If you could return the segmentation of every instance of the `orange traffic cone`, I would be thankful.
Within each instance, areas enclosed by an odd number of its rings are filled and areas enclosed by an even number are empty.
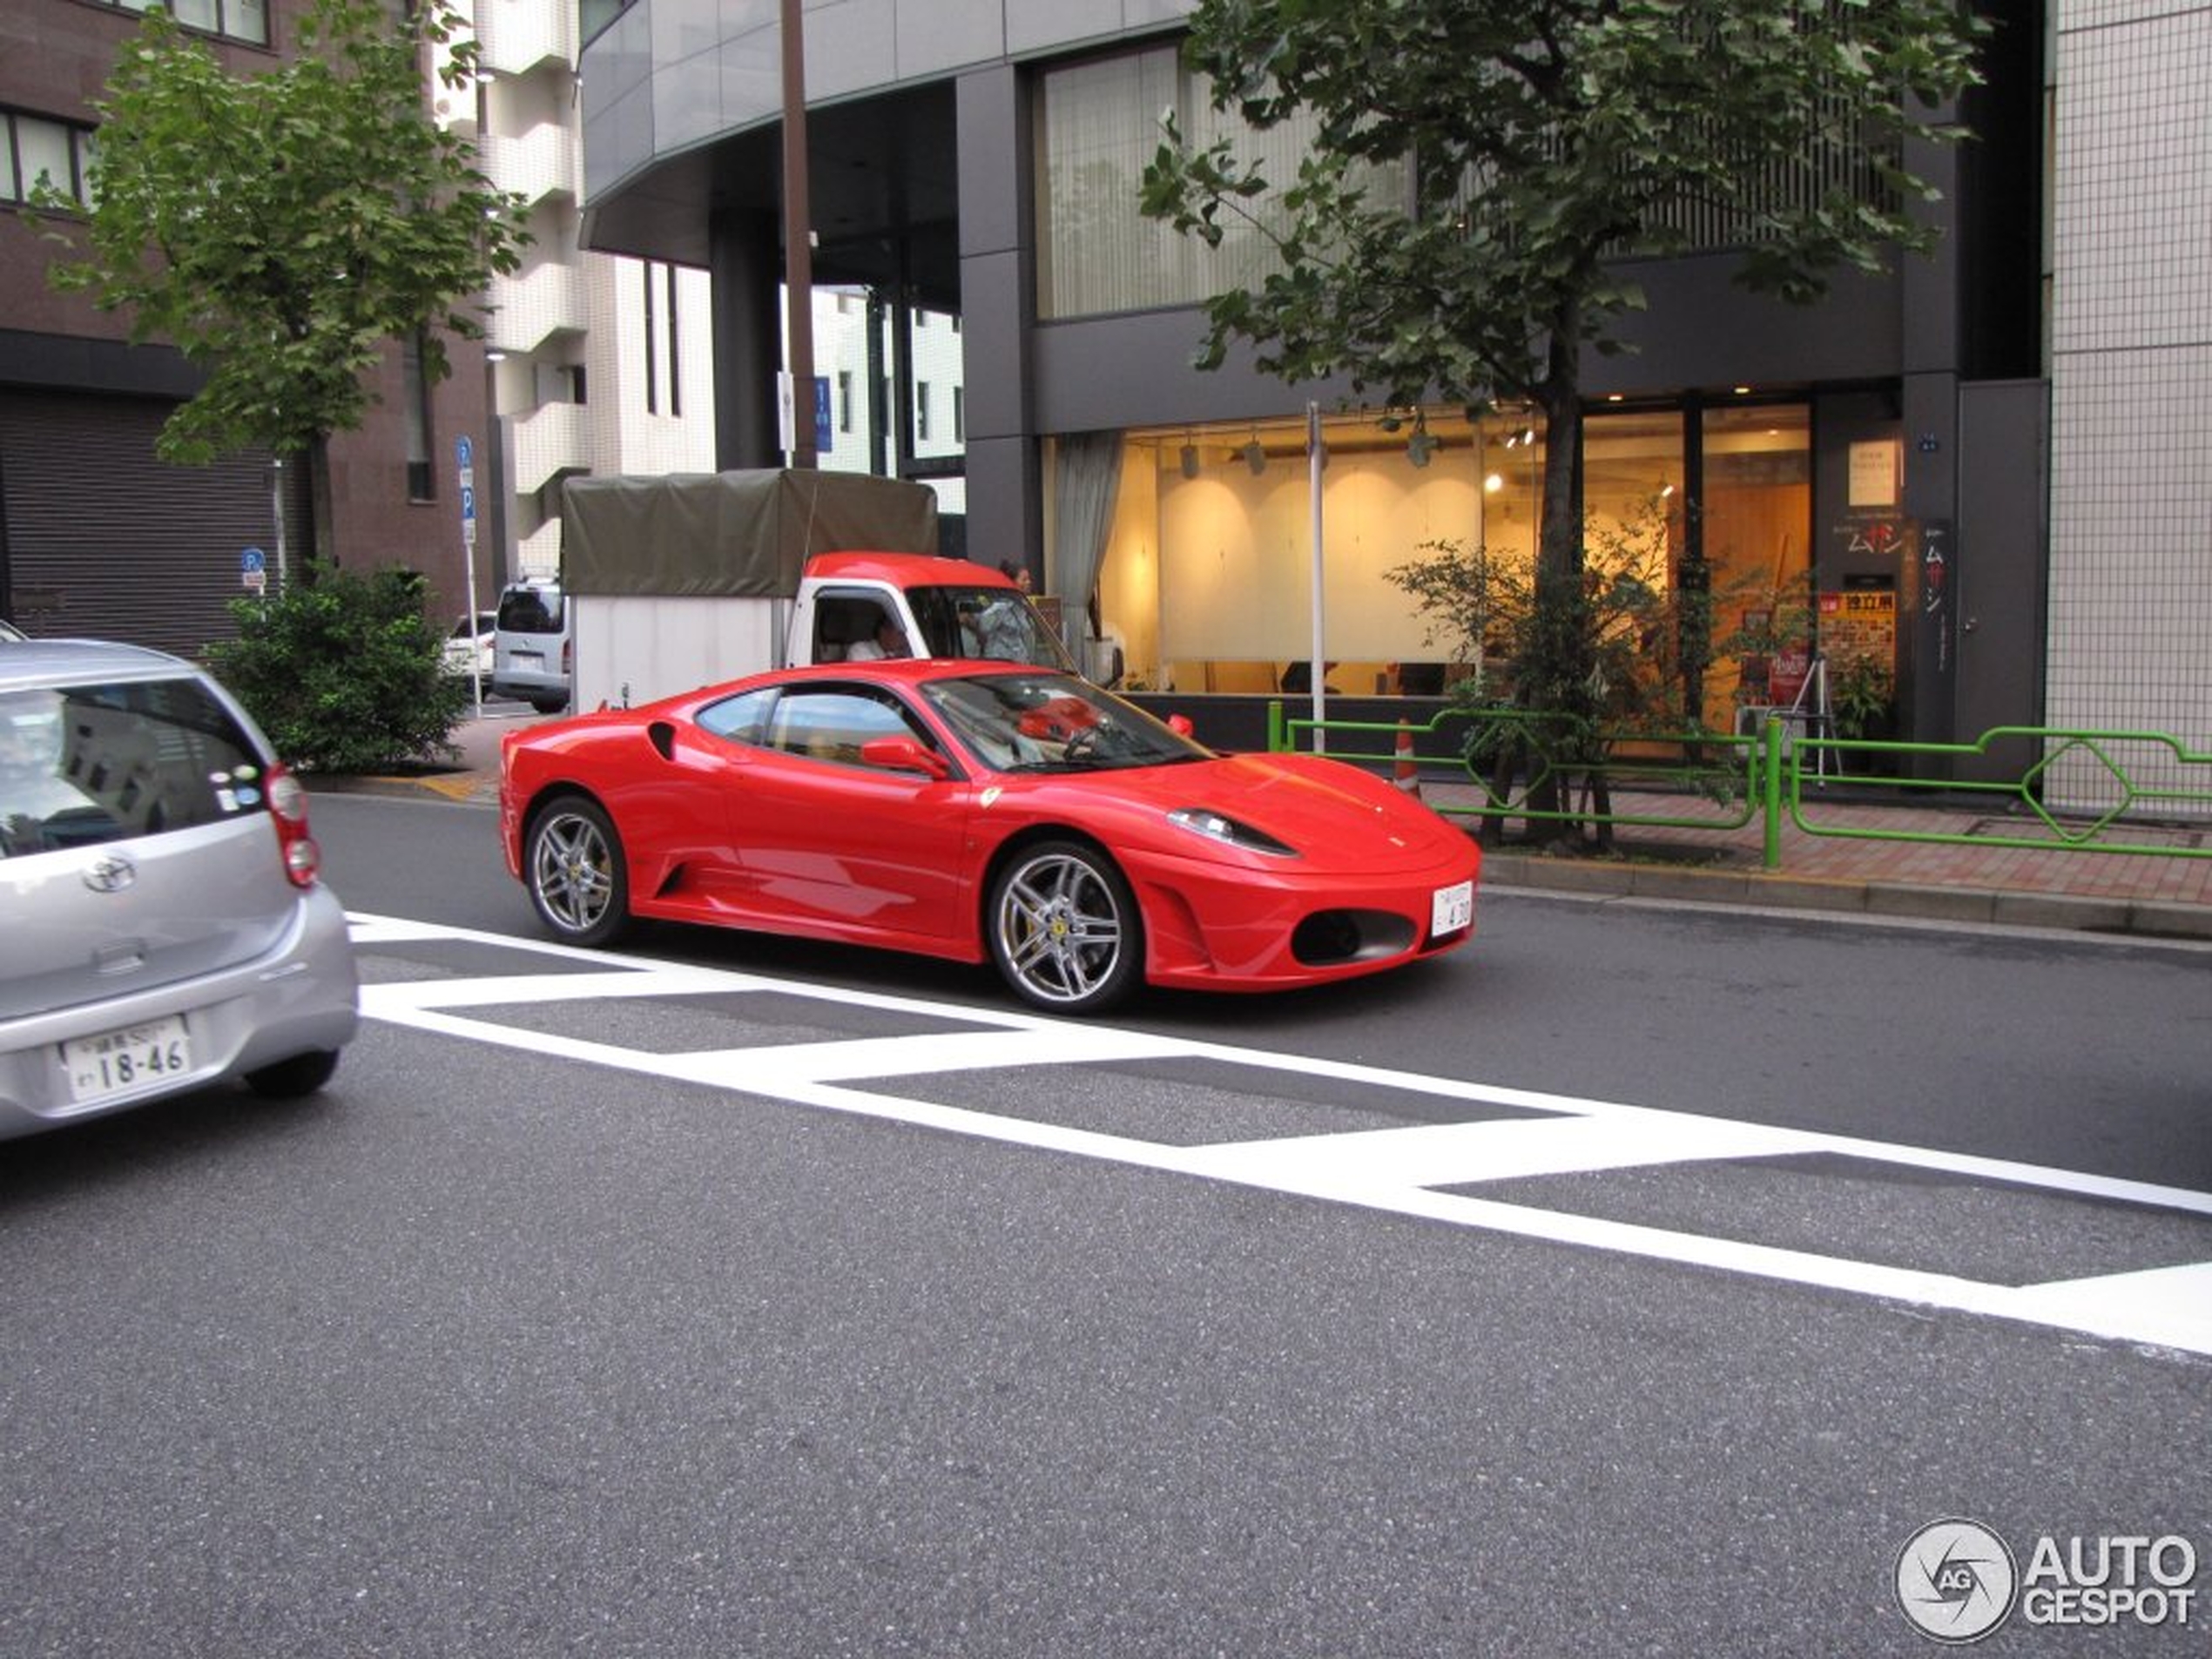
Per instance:
[[[1401,716],[1396,738],[1394,779],[1397,787],[1416,800],[1421,799],[1419,770],[1414,755],[1412,730],[1408,720]]]

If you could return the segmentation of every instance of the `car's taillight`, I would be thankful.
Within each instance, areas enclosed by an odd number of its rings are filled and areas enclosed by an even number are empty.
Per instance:
[[[562,671],[564,675],[572,674],[573,639],[570,638],[563,641]]]
[[[272,816],[277,829],[281,856],[287,873],[294,885],[306,888],[316,884],[320,866],[320,849],[309,833],[307,792],[282,766],[273,766],[269,772],[267,797]]]

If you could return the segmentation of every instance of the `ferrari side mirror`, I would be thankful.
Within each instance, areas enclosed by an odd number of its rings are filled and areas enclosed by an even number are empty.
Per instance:
[[[951,768],[943,756],[910,737],[893,736],[868,739],[860,748],[860,760],[866,765],[885,770],[921,772],[939,782],[949,779]]]
[[[1193,722],[1185,715],[1176,713],[1169,716],[1166,721],[1169,729],[1179,736],[1189,738],[1193,736],[1195,730]]]

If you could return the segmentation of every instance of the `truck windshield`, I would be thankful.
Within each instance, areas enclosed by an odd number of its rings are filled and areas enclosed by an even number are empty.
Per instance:
[[[1074,673],[1075,665],[1043,617],[1025,596],[1009,587],[925,587],[909,590],[907,596],[931,656],[968,658],[986,658],[1029,664]]]

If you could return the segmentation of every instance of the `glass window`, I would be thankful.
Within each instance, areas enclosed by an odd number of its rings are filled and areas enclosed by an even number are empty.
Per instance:
[[[848,764],[860,764],[862,745],[875,738],[907,737],[930,742],[894,697],[853,688],[786,691],[774,703],[765,745],[787,753]]]
[[[759,745],[765,741],[768,718],[778,692],[772,688],[745,692],[719,701],[701,711],[697,720],[700,727],[711,734],[733,742]]]
[[[225,0],[225,31],[237,38],[254,44],[266,45],[269,40],[266,0]]]
[[[1279,421],[1130,432],[1124,442],[1118,493],[1097,564],[1096,599],[1104,636],[1120,648],[1130,688],[1271,696],[1302,684],[1312,652],[1311,495],[1304,422]],[[1419,458],[1405,428],[1384,432],[1372,411],[1327,418],[1323,491],[1325,683],[1345,695],[1437,695],[1480,666],[1481,643],[1462,640],[1421,611],[1391,572],[1431,558],[1446,544],[1487,552],[1495,569],[1534,574],[1547,442],[1533,415],[1503,408],[1474,427],[1455,411],[1429,409]],[[1696,583],[1713,594],[1713,662],[1706,680],[1706,725],[1730,728],[1747,621],[1804,631],[1811,524],[1810,414],[1806,405],[1730,406],[1694,415],[1695,403],[1590,413],[1585,429],[1586,547],[1594,563],[1637,560],[1637,574],[1666,592]],[[1700,489],[1702,513],[1688,510],[1691,489]]]
[[[1142,172],[1161,142],[1160,112],[1171,108],[1186,138],[1201,147],[1221,137],[1237,138],[1242,159],[1260,161],[1278,185],[1294,179],[1314,137],[1310,118],[1296,117],[1262,134],[1211,108],[1204,81],[1181,66],[1176,49],[1169,46],[1056,70],[1045,76],[1040,102],[1043,165],[1039,171],[1039,314],[1059,318],[1197,302],[1232,287],[1253,287],[1280,266],[1269,239],[1255,226],[1231,225],[1218,250],[1139,212]]]
[[[1812,496],[1810,409],[1804,404],[1715,408],[1703,421],[1702,548],[1715,598],[1714,636],[1717,646],[1737,645],[1717,659],[1707,711],[1709,725],[1728,724],[1727,705],[1790,704],[1803,687],[1810,667],[1810,597]]]
[[[532,634],[557,634],[563,631],[563,595],[560,587],[549,585],[516,585],[503,591],[498,604],[497,628],[502,631]]]
[[[407,448],[407,490],[410,501],[425,502],[435,499],[435,475],[432,455],[430,384],[423,367],[422,337],[418,333],[408,335],[402,343],[403,398]]]
[[[206,688],[188,679],[10,693],[0,697],[0,854],[8,857],[194,827],[256,810],[265,800],[266,773],[254,745]]]
[[[76,150],[72,128],[62,123],[19,115],[14,118],[17,172],[23,199],[26,199],[43,179],[64,194],[78,195],[78,185],[74,165]]]

